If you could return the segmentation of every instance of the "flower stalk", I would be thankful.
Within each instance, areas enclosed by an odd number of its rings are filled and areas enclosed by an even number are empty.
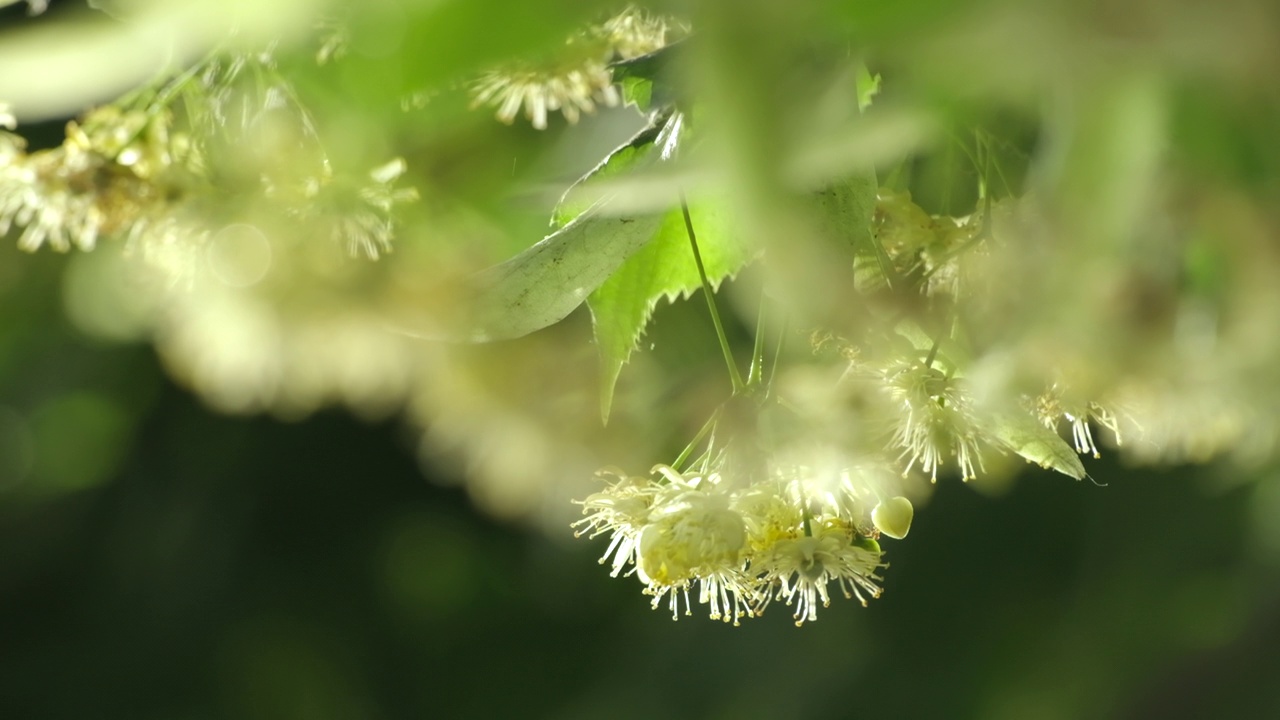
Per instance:
[[[718,311],[714,298],[714,293],[705,270],[704,264],[699,250],[687,202],[682,192],[680,198],[682,214],[693,255],[719,343],[727,365],[735,395],[742,393],[746,387],[736,366]]]

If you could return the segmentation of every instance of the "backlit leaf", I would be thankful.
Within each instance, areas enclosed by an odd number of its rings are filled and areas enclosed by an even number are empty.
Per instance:
[[[688,296],[699,289],[701,284],[681,211],[677,208],[666,215],[653,242],[634,255],[591,295],[589,302],[601,359],[601,417],[607,420],[611,407],[614,388],[622,367],[630,358],[659,300],[664,298],[669,301]],[[748,261],[750,255],[737,239],[727,212],[716,203],[709,202],[689,208],[690,214],[707,274],[713,286],[734,273]]]

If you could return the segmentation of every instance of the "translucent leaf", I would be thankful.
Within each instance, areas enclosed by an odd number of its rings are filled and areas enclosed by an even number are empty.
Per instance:
[[[663,298],[672,301],[697,291],[701,285],[681,212],[678,208],[666,215],[652,243],[626,261],[621,268],[592,294],[589,300],[601,362],[601,413],[606,422],[610,412],[614,388],[622,367],[627,362],[640,339],[658,301]],[[690,207],[690,214],[707,275],[714,286],[737,271],[750,259],[748,253],[737,240],[727,213],[717,204],[708,203]]]
[[[656,157],[655,143],[662,132],[666,118],[656,118],[626,142],[613,150],[599,163],[571,185],[562,196],[553,213],[553,224],[564,225],[588,209],[589,205],[584,205],[580,199],[581,194],[575,193],[584,183],[617,176],[627,171],[654,163]]]
[[[478,274],[472,281],[476,289],[475,308],[467,340],[482,342],[520,337],[562,320],[631,256],[652,239],[663,221],[663,213],[619,214],[610,210],[610,197],[604,197],[585,207],[573,202],[569,189],[555,209],[553,222],[563,226],[532,247],[513,258]],[[661,134],[657,125],[649,125],[611,153],[573,186],[595,178],[611,176],[653,161],[656,154],[654,144]]]
[[[1030,462],[1035,463],[1046,469],[1051,469],[1078,480],[1083,479],[1087,473],[1077,454],[1063,439],[1028,415],[1017,413],[1008,413],[995,416],[988,430],[998,442]]]
[[[857,86],[858,106],[860,111],[865,111],[872,103],[875,96],[879,94],[881,86],[881,77],[878,73],[872,74],[864,63],[859,63],[857,67],[857,74],[856,78]]]

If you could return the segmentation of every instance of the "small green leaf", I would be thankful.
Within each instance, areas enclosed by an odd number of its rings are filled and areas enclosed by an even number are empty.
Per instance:
[[[665,298],[669,301],[690,295],[701,287],[700,279],[692,254],[681,212],[677,208],[666,215],[653,241],[626,261],[589,299],[601,361],[601,417],[607,422],[611,407],[614,388],[622,367],[630,358],[659,300]],[[716,204],[706,203],[690,207],[690,212],[706,271],[713,286],[737,272],[751,257],[737,240],[727,213]]]
[[[859,289],[866,290],[894,284],[897,278],[884,273],[894,271],[881,257],[883,253],[876,244],[872,229],[876,207],[878,186],[874,168],[847,177],[830,185],[815,193],[814,202],[824,236],[835,245],[837,252],[847,259],[854,272],[854,279]]]
[[[993,418],[988,431],[998,442],[1030,462],[1035,463],[1046,469],[1051,469],[1078,480],[1086,477],[1086,471],[1076,452],[1063,439],[1028,415],[1020,413],[1001,413]]]
[[[612,63],[610,67],[616,81],[621,82],[625,92],[628,86],[628,81],[635,79],[648,81],[650,86],[646,91],[646,102],[652,107],[658,108],[670,106],[674,104],[685,106],[681,90],[673,80],[681,76],[675,71],[688,53],[688,38],[667,45],[653,52],[637,57]]]
[[[620,84],[624,102],[635,106],[642,111],[648,111],[651,106],[653,87],[653,81],[638,77],[629,77],[623,79]]]
[[[880,92],[881,77],[878,73],[872,74],[864,63],[859,63],[857,67],[856,84],[859,110],[864,111],[872,104],[873,98]]]
[[[934,338],[913,319],[905,318],[895,325],[890,340],[897,351],[921,361],[925,359],[934,348]],[[970,365],[970,359],[964,348],[963,343],[948,337],[942,337],[935,353],[933,366],[949,376],[955,375],[960,369]]]

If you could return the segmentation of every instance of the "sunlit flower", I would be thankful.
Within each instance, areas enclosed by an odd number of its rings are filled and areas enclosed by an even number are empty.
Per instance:
[[[1065,420],[1070,424],[1074,449],[1081,454],[1089,454],[1096,458],[1101,457],[1090,426],[1093,423],[1112,431],[1117,445],[1121,443],[1121,438],[1118,420],[1114,413],[1096,402],[1084,402],[1068,397],[1061,383],[1055,383],[1044,393],[1035,399],[1032,410],[1043,425],[1048,428],[1057,431],[1060,420]]]
[[[548,113],[560,112],[569,123],[576,123],[582,114],[592,114],[598,106],[616,107],[622,100],[607,63],[615,59],[629,59],[655,51],[665,45],[672,24],[664,18],[630,7],[601,25],[584,31],[570,38],[560,53],[541,62],[528,61],[511,63],[484,73],[471,85],[472,107],[489,105],[497,108],[496,117],[509,125],[521,110],[536,129],[546,129]]]
[[[673,30],[686,31],[670,19],[665,17],[648,13],[632,6],[605,22],[598,31],[605,36],[613,55],[621,59],[632,59],[661,49],[667,42],[669,33]]]
[[[955,457],[963,479],[976,478],[976,468],[982,465],[978,434],[967,395],[954,378],[949,378],[937,369],[923,364],[902,361],[894,364],[884,372],[885,387],[898,406],[900,415],[892,443],[902,449],[901,457],[909,459],[905,472],[909,472],[916,464],[936,482],[937,471],[949,457]]]
[[[636,563],[641,529],[646,523],[660,487],[648,478],[627,475],[620,470],[609,468],[596,473],[601,477],[612,476],[618,478],[604,491],[592,494],[579,503],[583,506],[584,518],[572,524],[577,538],[586,535],[591,538],[606,534],[610,534],[610,542],[600,560],[600,564],[611,563],[611,576],[617,577],[625,567]]]
[[[794,501],[784,495],[783,485],[776,483],[768,483],[750,489],[734,498],[733,506],[744,518],[746,524],[748,548],[750,552],[758,552],[771,547],[781,540],[796,537],[802,532],[803,512]]]
[[[789,606],[795,605],[794,617],[797,625],[816,620],[816,614],[819,603],[826,608],[830,603],[829,584],[834,583],[847,598],[857,597],[865,607],[867,597],[877,598],[881,593],[876,570],[883,566],[880,553],[869,543],[865,546],[852,544],[852,535],[836,524],[824,525],[818,524],[813,535],[781,540],[754,561],[752,569],[762,572],[766,582],[778,587],[772,598],[782,600]],[[766,594],[763,603],[767,604],[771,596]]]
[[[754,616],[753,606],[759,602],[759,593],[756,587],[757,583],[751,575],[741,568],[727,567],[701,575],[698,579],[699,591],[698,597],[699,603],[709,605],[710,618],[714,620],[721,619],[725,622],[731,622],[736,626],[740,624],[740,618]]]
[[[396,224],[395,207],[419,200],[418,192],[412,187],[397,187],[396,183],[406,169],[405,160],[395,158],[368,173],[368,181],[336,177],[327,172],[307,180],[300,192],[291,193],[282,188],[268,188],[268,195],[282,195],[294,204],[287,209],[290,215],[305,220],[320,218],[330,229],[330,236],[354,256],[362,255],[372,260],[392,250]]]
[[[655,506],[648,522],[640,532],[639,555],[640,578],[652,587],[677,585],[700,575],[740,565],[746,541],[746,526],[742,515],[731,508],[727,494],[691,490],[680,494]]]
[[[63,145],[29,154],[23,153],[21,143],[7,142],[0,153],[0,233],[15,225],[24,228],[17,244],[24,250],[33,251],[46,245],[62,253],[75,247],[86,251],[94,249],[100,237],[127,233],[140,234],[138,224],[171,214],[174,198],[181,195],[182,164],[192,159],[184,137],[169,134],[167,113],[124,112],[109,106],[91,111],[81,123],[69,122]]]
[[[612,107],[620,104],[621,96],[613,84],[612,74],[602,60],[583,59],[576,63],[569,65],[539,67],[531,64],[520,64],[487,72],[477,79],[472,87],[473,107],[487,104],[497,107],[496,117],[506,124],[512,123],[522,107],[526,117],[536,129],[546,129],[548,112],[561,112],[570,123],[576,123],[583,113],[591,114],[601,105]]]

